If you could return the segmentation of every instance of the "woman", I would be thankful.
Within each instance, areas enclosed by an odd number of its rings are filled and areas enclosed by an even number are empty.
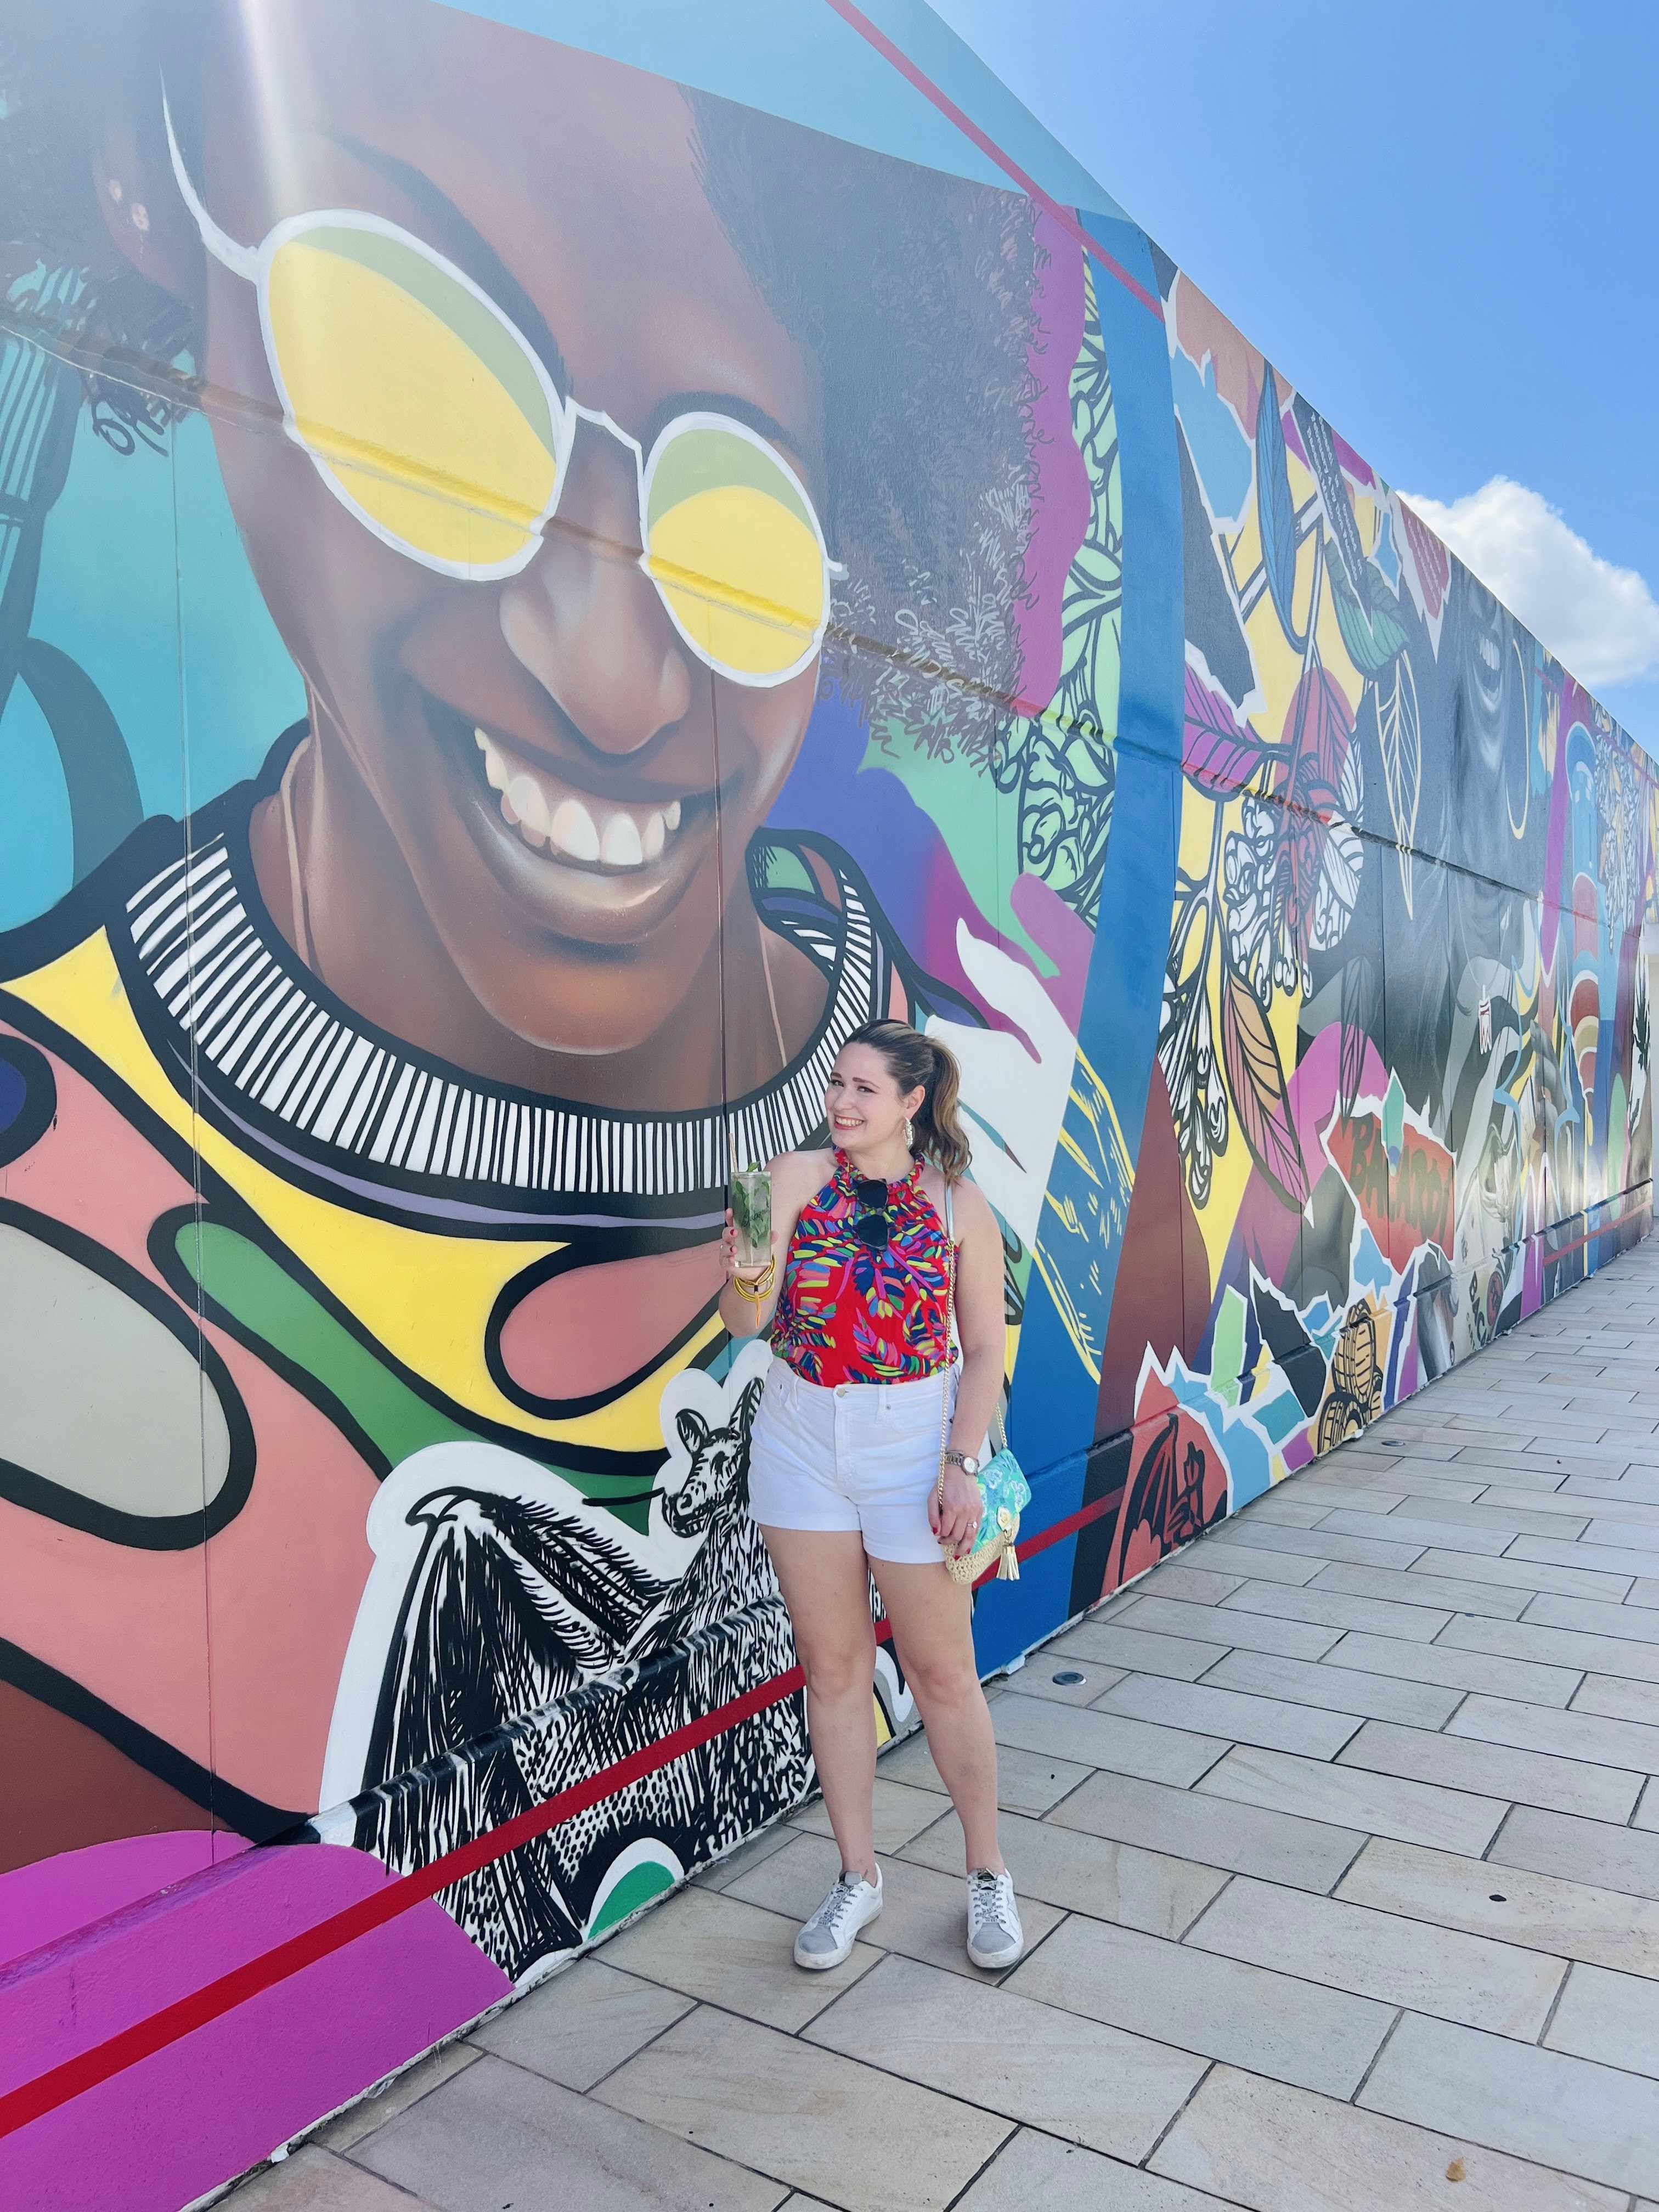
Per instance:
[[[1011,1880],[998,1849],[996,1751],[988,1710],[976,1676],[969,1592],[951,1577],[941,1555],[969,1550],[982,1510],[975,1476],[1003,1378],[1006,1334],[1001,1235],[985,1197],[963,1177],[970,1156],[957,1115],[958,1071],[951,1054],[901,1021],[866,1024],[840,1049],[826,1086],[825,1113],[834,1149],[787,1154],[774,1161],[774,1253],[766,1270],[739,1272],[729,1225],[720,1316],[733,1337],[769,1331],[779,1357],[768,1376],[751,1445],[750,1498],[785,1596],[805,1674],[811,1747],[843,1865],[839,1879],[795,1941],[796,1964],[816,1971],[840,1966],[884,1900],[872,1839],[874,1639],[867,1593],[872,1577],[891,1624],[900,1661],[963,1830],[968,1871],[968,1954],[977,1967],[1003,1970],[1021,1957],[1024,1940]],[[959,1378],[952,1372],[951,1305],[963,1352]]]

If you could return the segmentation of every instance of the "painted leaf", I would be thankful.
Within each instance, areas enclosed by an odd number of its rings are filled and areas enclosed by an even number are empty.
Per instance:
[[[1364,552],[1328,423],[1298,394],[1292,403],[1295,421],[1316,482],[1330,538],[1339,552],[1346,580],[1363,609],[1371,598],[1370,582]]]
[[[1402,500],[1399,504],[1404,534],[1423,595],[1427,617],[1431,623],[1439,613],[1450,577],[1449,556],[1442,542]]]
[[[1289,1106],[1283,1068],[1265,1007],[1251,985],[1229,962],[1224,975],[1222,994],[1222,1037],[1224,1060],[1238,1124],[1255,1164],[1287,1205],[1299,1211],[1308,1198],[1310,1188],[1305,1163]]]
[[[1421,788],[1421,735],[1419,704],[1409,653],[1402,653],[1397,659],[1388,684],[1376,686],[1375,704],[1384,779],[1407,915],[1413,913],[1413,855]]]
[[[1372,1030],[1380,1025],[1381,996],[1376,965],[1368,955],[1361,954],[1347,960],[1343,966],[1340,990],[1339,1105],[1346,1119],[1358,1096],[1364,1076],[1366,1046],[1372,1041]]]
[[[1255,444],[1258,523],[1264,568],[1270,595],[1285,636],[1300,653],[1304,643],[1295,626],[1292,611],[1296,570],[1297,532],[1295,512],[1289,481],[1287,455],[1279,405],[1276,376],[1270,362],[1264,364],[1265,385],[1257,415]]]
[[[1371,606],[1368,614],[1348,583],[1340,562],[1328,564],[1334,606],[1344,646],[1355,668],[1363,676],[1377,677],[1406,646],[1407,635],[1395,596],[1375,575],[1371,579]]]
[[[1207,685],[1190,663],[1186,666],[1182,769],[1207,790],[1229,794],[1240,791],[1260,764],[1265,750],[1254,734],[1240,724],[1226,698]]]

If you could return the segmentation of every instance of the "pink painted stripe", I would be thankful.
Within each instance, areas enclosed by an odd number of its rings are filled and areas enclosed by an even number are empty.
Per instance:
[[[827,4],[890,64],[1024,192],[1044,210],[1092,257],[1162,322],[1164,318],[1161,303],[1089,234],[1073,212],[1054,201],[985,133],[892,41],[849,0],[827,0]]]

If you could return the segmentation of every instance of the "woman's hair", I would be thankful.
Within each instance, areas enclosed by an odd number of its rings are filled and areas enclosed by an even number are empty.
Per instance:
[[[824,420],[830,550],[848,566],[825,647],[825,676],[864,705],[877,734],[986,762],[1019,690],[1018,609],[1032,518],[1030,349],[1036,248],[1030,204],[1019,195],[890,158],[710,94],[686,92],[697,168],[713,210],[771,311],[813,367]],[[201,346],[185,307],[135,270],[112,243],[98,204],[89,149],[112,88],[139,71],[160,84],[163,62],[174,119],[189,158],[198,126],[196,70],[213,0],[7,0],[0,14],[0,303],[76,361],[99,433],[123,449],[153,443],[191,403],[191,380],[173,365]]]
[[[865,1024],[847,1039],[842,1048],[868,1046],[881,1056],[902,1093],[922,1085],[926,1094],[912,1121],[914,1148],[937,1164],[949,1182],[959,1179],[969,1168],[972,1153],[958,1114],[960,1073],[955,1056],[945,1048],[899,1019],[882,1019]]]

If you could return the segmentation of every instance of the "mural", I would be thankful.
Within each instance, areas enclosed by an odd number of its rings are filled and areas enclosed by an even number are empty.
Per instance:
[[[1000,1664],[1575,1283],[1649,1225],[1656,779],[1640,751],[1259,353],[1036,128],[1007,174],[830,0],[780,0],[769,32],[795,76],[763,86],[736,0],[696,50],[566,4],[445,7],[432,0],[19,0],[0,39],[0,1722],[8,1778],[0,1899],[14,2086],[447,1854],[462,1854],[437,1899],[7,2134],[0,2165],[32,2204],[173,2207],[208,2189],[797,1802],[812,1784],[786,1616],[745,1509],[748,1436],[768,1352],[727,1342],[714,1314],[728,1167],[814,1140],[839,1042],[880,1013],[927,1025],[960,1055],[980,1180],[1005,1229],[1011,1432],[1034,1481],[1030,1532],[1066,1531],[977,1601],[981,1659]],[[884,1652],[876,1692],[884,1735],[908,1723],[904,1682]],[[161,2140],[146,2112],[214,2109]]]

